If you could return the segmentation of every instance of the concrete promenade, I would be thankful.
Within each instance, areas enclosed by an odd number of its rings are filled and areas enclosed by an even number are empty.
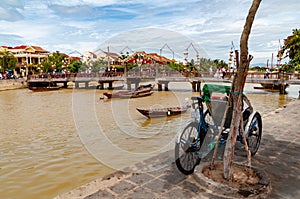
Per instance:
[[[15,89],[23,88],[27,87],[27,84],[25,79],[10,79],[6,80],[0,80],[0,91],[6,90],[10,90]]]
[[[56,199],[83,198],[87,199],[108,198],[202,198],[227,198],[219,193],[215,193],[203,187],[195,180],[197,174],[186,176],[182,174],[178,171],[174,162],[174,151],[169,151],[125,169],[123,172],[116,172],[102,179],[98,179],[76,189],[62,195],[56,197]],[[267,198],[281,198],[288,199],[299,198],[300,192],[300,130],[299,126],[300,100],[296,100],[289,103],[286,107],[267,114],[263,116],[263,133],[262,142],[257,154],[252,159],[252,165],[257,167],[266,172],[271,180],[272,190]],[[243,162],[246,158],[236,156],[236,159]]]

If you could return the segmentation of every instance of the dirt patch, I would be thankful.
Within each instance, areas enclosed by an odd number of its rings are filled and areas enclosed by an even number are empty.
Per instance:
[[[241,188],[251,186],[259,183],[260,179],[252,168],[246,166],[235,164],[233,164],[234,173],[232,182],[229,181],[223,178],[223,162],[217,162],[219,163],[215,163],[215,167],[214,170],[210,169],[209,165],[203,168],[202,173],[208,178],[216,182],[224,184],[234,188]]]

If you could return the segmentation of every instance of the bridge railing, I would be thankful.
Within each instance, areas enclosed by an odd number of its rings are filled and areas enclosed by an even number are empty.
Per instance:
[[[28,78],[29,79],[59,79],[78,78],[82,77],[87,78],[105,77],[121,77],[123,76],[123,72],[104,72],[102,73],[45,73],[29,75]]]
[[[269,79],[274,79],[287,80],[296,79],[300,79],[300,74],[296,73],[279,72],[270,72],[269,75]],[[267,73],[263,72],[255,72],[249,71],[247,77],[247,78],[254,79],[264,79],[266,78],[265,74]]]
[[[126,76],[129,77],[142,77],[151,78],[168,77],[178,77],[183,76],[183,74],[179,72],[175,71],[162,71],[157,74],[154,70],[154,72],[152,71],[140,71],[142,72],[136,71],[130,71],[126,73]]]
[[[126,75],[122,72],[113,72],[91,73],[47,73],[28,75],[28,79],[59,79],[82,78],[112,78],[131,77],[150,78],[173,77],[180,77],[195,78],[199,77],[222,78],[214,76],[216,75],[208,72],[187,72],[167,71],[163,71],[157,74],[154,72],[144,71],[140,72],[134,71],[130,71],[126,73]],[[276,72],[270,72],[269,75],[269,79],[279,79],[283,80],[296,79],[300,79],[300,74],[296,73]],[[265,79],[265,72],[257,72],[249,71],[247,77],[247,78],[252,79]],[[230,77],[230,73],[226,73],[225,79]]]
[[[93,77],[91,78],[100,77],[121,77],[123,76],[123,72],[104,72],[100,73],[75,73],[75,76],[73,77]]]

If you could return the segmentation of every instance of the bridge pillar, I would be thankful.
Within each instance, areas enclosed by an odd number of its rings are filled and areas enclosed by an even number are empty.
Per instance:
[[[162,84],[160,83],[158,83],[158,91],[162,91]]]
[[[139,85],[139,82],[135,82],[135,89],[137,89]]]
[[[191,82],[192,86],[192,91],[195,92],[200,92],[201,88],[201,81],[193,81]]]
[[[102,82],[98,82],[99,84],[99,89],[104,89],[104,84]]]
[[[192,86],[192,92],[196,92],[196,82],[192,81],[194,82],[191,82]]]
[[[112,88],[113,82],[109,82],[109,87]]]
[[[131,90],[131,83],[127,83],[127,90]]]
[[[165,91],[166,91],[170,90],[168,88],[168,83],[170,82],[165,82]]]
[[[197,92],[200,92],[201,90],[201,82],[199,80],[197,83]]]
[[[127,89],[130,90],[131,90],[131,84],[135,84],[135,89],[138,88],[139,85],[141,81],[141,78],[128,77],[127,80]]]
[[[88,88],[89,86],[89,82],[85,82],[85,88]]]
[[[68,87],[67,82],[64,82],[63,84],[63,88],[67,88]]]
[[[169,81],[158,81],[158,91],[162,91],[162,86],[164,83],[164,90],[166,91],[170,90],[168,88]]]
[[[279,90],[280,94],[286,94],[286,91],[285,90],[287,86],[287,84],[280,84],[279,86]]]
[[[75,88],[79,88],[79,82],[75,82]]]

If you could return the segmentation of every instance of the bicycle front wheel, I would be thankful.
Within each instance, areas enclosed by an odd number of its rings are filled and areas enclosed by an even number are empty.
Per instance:
[[[183,174],[188,175],[193,173],[195,168],[200,162],[200,158],[196,153],[200,150],[201,142],[200,138],[198,138],[198,130],[197,132],[198,123],[196,122],[190,122],[177,137],[175,145],[175,160],[177,168],[183,173]]]
[[[262,121],[261,116],[259,113],[255,113],[255,114],[251,121],[247,137],[247,143],[250,150],[252,156],[254,156],[256,153],[260,145],[261,138],[262,134]]]

